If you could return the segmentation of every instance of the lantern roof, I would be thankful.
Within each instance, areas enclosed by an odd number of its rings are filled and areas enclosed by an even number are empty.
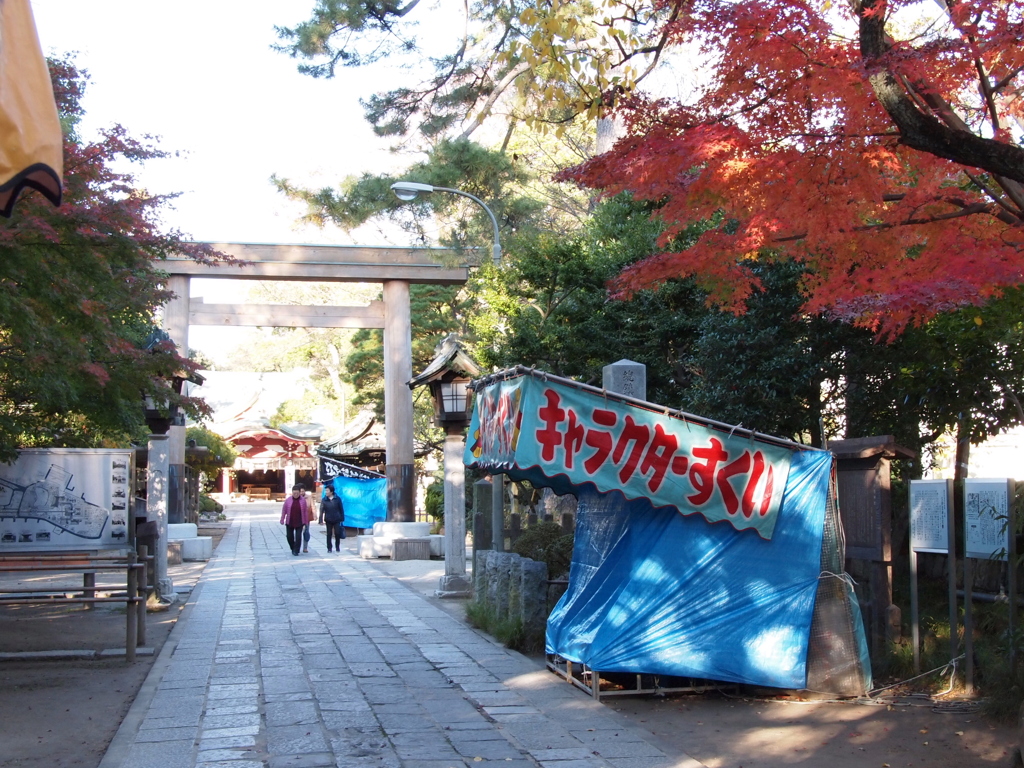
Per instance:
[[[407,385],[412,388],[430,383],[442,377],[450,371],[461,372],[472,378],[479,376],[481,371],[479,367],[467,353],[457,334],[453,333],[443,339],[435,348],[435,357],[421,373],[410,380]]]

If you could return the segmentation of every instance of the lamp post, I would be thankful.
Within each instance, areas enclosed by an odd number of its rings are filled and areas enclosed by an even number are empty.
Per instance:
[[[499,230],[496,218],[490,208],[481,200],[473,194],[457,189],[436,186],[410,181],[399,181],[391,185],[391,189],[399,199],[407,202],[412,201],[420,194],[429,194],[435,192],[445,192],[465,197],[475,202],[486,212],[492,224],[493,230],[493,240],[492,255],[495,266],[499,266],[501,259],[501,249],[499,237]]]
[[[490,208],[481,200],[473,194],[461,190],[408,181],[399,181],[391,184],[391,189],[399,199],[408,202],[413,200],[421,194],[429,194],[435,192],[445,192],[465,197],[475,202],[487,213],[493,228],[493,241],[492,254],[495,267],[500,266],[501,250],[497,220]],[[492,546],[495,552],[504,552],[504,474],[494,472],[492,476]]]
[[[470,419],[470,398],[468,386],[473,376],[478,376],[480,372],[475,363],[469,358],[455,334],[450,334],[435,348],[435,357],[423,372],[409,382],[410,389],[423,384],[429,386],[434,402],[434,423],[444,428],[446,433],[444,448],[444,516],[445,538],[445,575],[441,578],[436,595],[442,598],[471,596],[472,585],[466,574],[465,481],[464,461],[465,429]]]

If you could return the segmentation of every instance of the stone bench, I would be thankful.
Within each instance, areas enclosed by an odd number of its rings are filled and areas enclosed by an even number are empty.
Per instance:
[[[430,541],[429,537],[420,537],[418,538],[396,538],[392,540],[392,559],[396,561],[413,560],[429,560],[431,555],[430,548]]]
[[[199,536],[197,524],[191,523],[167,524],[168,556],[168,564],[178,564],[184,561],[208,561],[213,555],[212,536]]]
[[[421,522],[404,523],[392,522],[378,522],[373,525],[372,533],[357,536],[357,550],[361,558],[368,559],[383,557],[396,559],[393,553],[393,542],[398,539],[408,539],[427,540],[429,548],[429,557],[444,557],[444,535],[430,535],[431,523]],[[417,557],[416,559],[429,559]]]

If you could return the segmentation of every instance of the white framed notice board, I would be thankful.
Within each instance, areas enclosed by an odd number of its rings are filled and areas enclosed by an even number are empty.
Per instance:
[[[951,481],[940,479],[936,480],[910,480],[910,515],[911,547],[913,551],[919,552],[948,554],[948,526],[952,489]]]
[[[1006,560],[1008,549],[1008,515],[1010,499],[1010,480],[1004,479],[968,479],[964,480],[965,556],[970,558]]]

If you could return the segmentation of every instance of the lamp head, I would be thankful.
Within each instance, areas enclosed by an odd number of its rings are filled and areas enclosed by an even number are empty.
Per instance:
[[[434,187],[431,185],[407,181],[399,181],[391,185],[391,189],[400,200],[407,201],[412,201],[421,193],[428,194],[434,192]]]

